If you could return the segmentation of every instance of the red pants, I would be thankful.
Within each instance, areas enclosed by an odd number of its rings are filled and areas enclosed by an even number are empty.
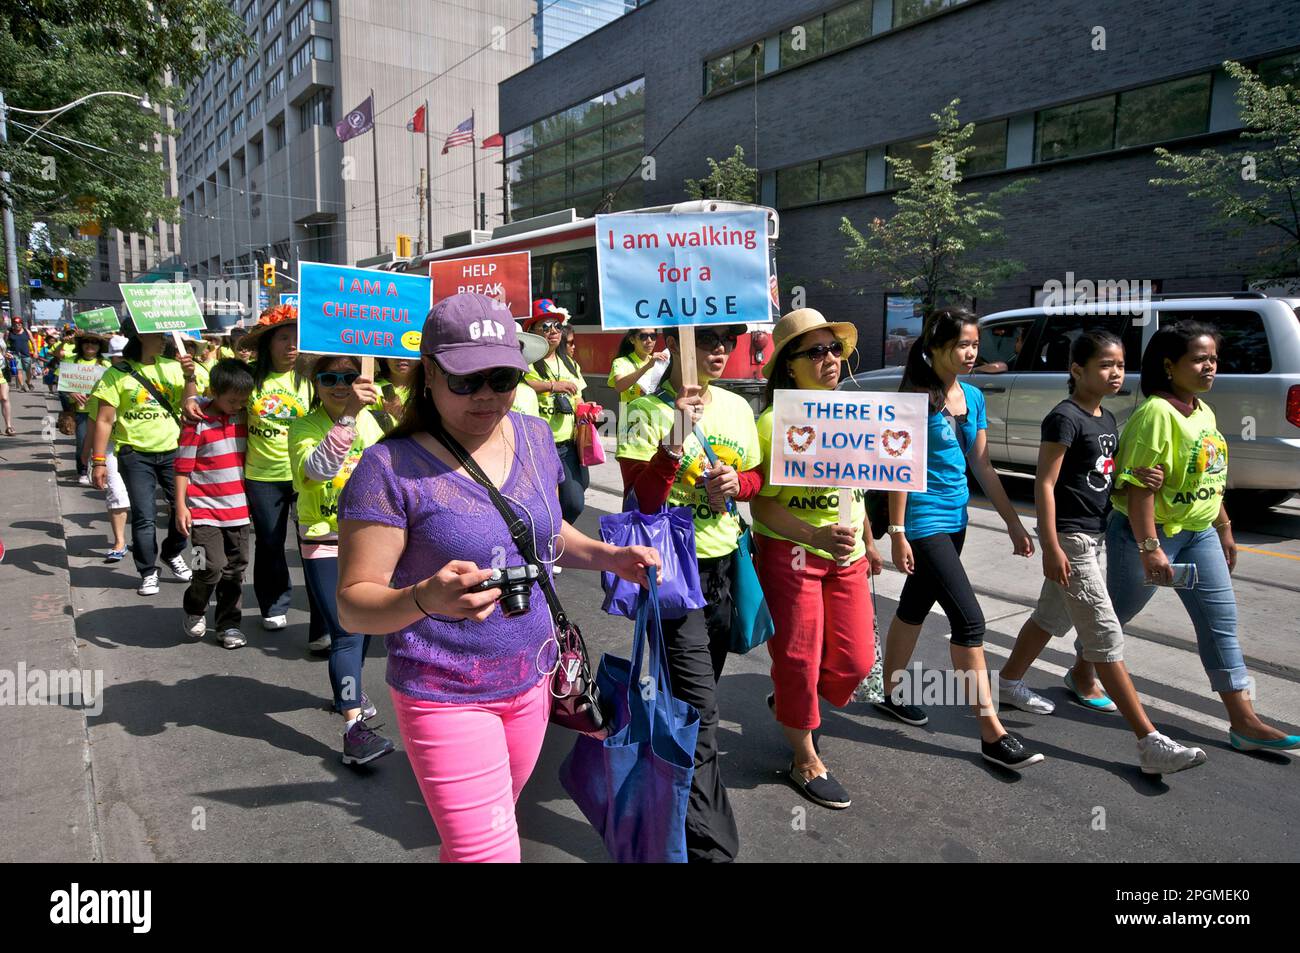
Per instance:
[[[767,645],[772,660],[771,675],[774,685],[776,718],[781,724],[794,729],[813,730],[820,726],[818,695],[837,708],[848,703],[856,686],[869,674],[875,659],[873,612],[868,580],[869,562],[864,556],[847,567],[814,555],[787,541],[754,535],[757,548],[756,567],[776,629]],[[804,563],[796,570],[796,559]]]

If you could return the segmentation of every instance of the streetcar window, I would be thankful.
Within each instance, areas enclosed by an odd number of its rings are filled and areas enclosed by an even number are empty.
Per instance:
[[[593,283],[591,254],[585,251],[559,255],[549,262],[549,294],[557,306],[567,309],[574,322],[584,321],[587,317],[588,304],[594,301],[590,293]]]

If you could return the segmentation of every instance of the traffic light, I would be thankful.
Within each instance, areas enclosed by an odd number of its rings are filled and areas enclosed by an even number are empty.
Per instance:
[[[395,255],[399,258],[410,258],[412,255],[412,239],[410,235],[402,234],[396,235],[396,250]]]
[[[274,262],[269,262],[262,265],[262,284],[266,287],[274,287],[276,278],[276,270]]]
[[[51,260],[51,272],[53,281],[61,283],[68,281],[68,261],[66,257],[62,256],[53,256]]]

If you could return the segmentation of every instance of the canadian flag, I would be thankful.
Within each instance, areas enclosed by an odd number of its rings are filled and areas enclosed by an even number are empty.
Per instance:
[[[425,131],[426,113],[426,106],[422,105],[417,110],[413,116],[406,125],[407,130],[414,133],[422,133]]]

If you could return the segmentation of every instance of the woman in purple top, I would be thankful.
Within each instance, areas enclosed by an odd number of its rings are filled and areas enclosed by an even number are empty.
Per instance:
[[[509,311],[487,296],[460,294],[441,301],[428,315],[421,338],[422,359],[402,421],[392,434],[364,453],[340,499],[338,605],[341,624],[350,631],[387,633],[388,679],[403,743],[440,836],[442,861],[519,861],[520,849],[513,807],[538,758],[551,707],[548,677],[557,659],[547,603],[534,582],[528,613],[507,618],[496,606],[501,590],[473,591],[496,567],[519,566],[524,562],[488,493],[463,471],[435,433],[441,428],[459,442],[529,527],[544,572],[554,563],[567,568],[601,569],[644,585],[647,567],[660,565],[657,551],[643,547],[613,547],[585,536],[562,519],[557,491],[565,476],[547,423],[509,411],[526,367]]]

